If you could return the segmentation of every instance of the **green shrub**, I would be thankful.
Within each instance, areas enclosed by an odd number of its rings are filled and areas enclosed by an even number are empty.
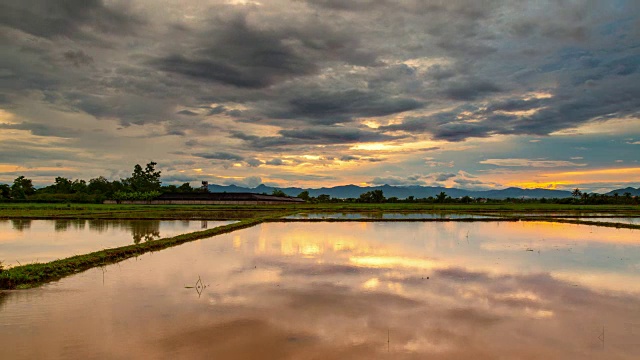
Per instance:
[[[128,191],[118,191],[113,194],[113,200],[136,201],[147,201],[152,200],[161,195],[161,193],[157,191],[142,192],[132,191],[134,192]]]

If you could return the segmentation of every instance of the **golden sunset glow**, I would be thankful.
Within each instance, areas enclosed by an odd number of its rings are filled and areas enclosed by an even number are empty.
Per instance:
[[[522,174],[504,174],[500,176],[504,179],[511,177],[518,177],[527,176],[527,179],[534,177],[542,178],[538,181],[522,180],[509,180],[506,185],[527,188],[548,188],[546,189],[566,188],[583,184],[606,183],[629,183],[634,184],[640,180],[640,167],[634,168],[616,168],[572,171],[560,172],[545,172],[538,174],[533,174],[529,172]]]

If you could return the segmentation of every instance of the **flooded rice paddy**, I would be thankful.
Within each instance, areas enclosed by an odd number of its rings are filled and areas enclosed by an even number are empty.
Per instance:
[[[105,358],[344,359],[348,358],[437,359],[637,359],[640,355],[640,231],[546,222],[347,222],[343,223],[268,223],[145,255],[102,268],[93,269],[35,289],[0,293],[0,359],[55,358]]]
[[[469,214],[432,213],[394,213],[390,212],[378,213],[355,213],[351,212],[345,213],[338,213],[332,212],[330,213],[301,213],[284,217],[287,219],[347,219],[351,220],[364,219],[402,220],[440,219],[479,219],[494,218],[492,216]]]
[[[0,220],[0,260],[7,266],[15,266],[35,262],[46,262],[75,255],[83,254],[107,248],[111,248],[169,237],[232,223],[232,221],[180,221],[136,220],[45,220],[14,219],[12,220]]]
[[[623,224],[640,225],[640,217],[580,217],[574,219],[579,220],[595,222],[601,222],[618,223]]]

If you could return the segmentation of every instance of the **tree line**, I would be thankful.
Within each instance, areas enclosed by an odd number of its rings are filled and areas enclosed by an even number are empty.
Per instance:
[[[588,205],[613,204],[639,205],[638,197],[628,192],[621,195],[615,193],[611,195],[591,193],[583,193],[579,189],[575,189],[572,197],[562,198],[516,198],[508,197],[504,199],[476,198],[465,196],[457,198],[453,198],[443,191],[436,195],[422,198],[418,198],[411,196],[402,199],[395,197],[385,197],[382,190],[376,190],[363,193],[357,198],[332,198],[330,195],[322,194],[315,197],[310,196],[308,191],[304,191],[296,196],[310,203],[409,203],[432,204],[500,204],[505,203],[532,204],[536,203]],[[275,189],[274,194],[284,195],[283,191]]]
[[[17,177],[12,184],[0,184],[0,201],[62,202],[100,203],[107,199],[120,200],[151,200],[164,193],[179,193],[208,192],[208,187],[194,188],[187,182],[180,185],[161,185],[161,171],[156,170],[157,163],[152,161],[146,164],[144,168],[137,163],[134,167],[131,176],[123,179],[111,181],[102,176],[88,180],[77,179],[73,180],[62,177],[56,177],[53,184],[38,189],[33,185],[32,180],[22,176]],[[329,195],[323,194],[313,197],[305,190],[296,196],[310,203],[422,203],[429,204],[518,203],[586,204],[590,205],[607,204],[638,204],[638,197],[629,193],[608,195],[582,192],[579,188],[572,191],[572,197],[565,198],[539,199],[522,198],[490,199],[483,198],[477,199],[466,196],[458,198],[453,198],[444,192],[424,198],[416,198],[412,196],[402,199],[395,197],[386,198],[382,190],[375,190],[362,193],[358,198],[333,198]],[[274,189],[271,195],[287,197],[281,189]]]
[[[33,185],[32,180],[22,176],[17,177],[12,184],[0,184],[0,200],[40,202],[65,202],[100,203],[107,199],[126,200],[149,200],[168,192],[178,192],[182,193],[204,191],[200,188],[193,188],[188,182],[178,186],[161,184],[161,171],[156,170],[157,163],[152,161],[146,164],[144,168],[137,163],[134,167],[131,176],[123,179],[110,181],[103,176],[96,177],[86,181],[82,179],[71,179],[63,177],[56,177],[53,184],[38,189]]]

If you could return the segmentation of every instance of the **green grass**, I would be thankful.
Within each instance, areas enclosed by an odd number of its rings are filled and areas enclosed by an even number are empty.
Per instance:
[[[266,205],[116,205],[90,204],[22,204],[0,203],[0,219],[19,218],[46,219],[66,218],[87,219],[156,219],[229,220],[248,219],[267,215],[275,211],[310,212],[428,212],[451,213],[492,213],[503,214],[525,212],[535,213],[548,212],[602,212],[633,215],[640,215],[640,207],[632,205],[575,205],[553,204],[514,204],[510,203],[494,204],[430,204],[408,203],[364,204],[349,203]]]

